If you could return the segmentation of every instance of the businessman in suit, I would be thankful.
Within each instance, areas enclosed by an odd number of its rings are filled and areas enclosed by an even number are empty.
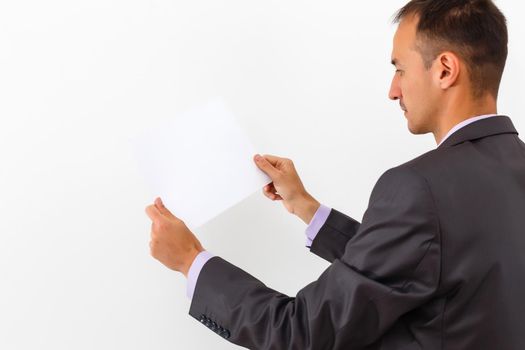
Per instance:
[[[293,297],[279,293],[241,269],[205,250],[190,230],[157,199],[145,209],[153,222],[151,236],[151,254],[164,264],[188,277],[188,296],[192,299],[189,314],[227,340],[251,349],[463,349],[525,349],[525,147],[510,118],[497,113],[497,95],[507,55],[507,31],[505,17],[490,0],[412,0],[399,11],[396,20],[399,24],[394,38],[392,60],[396,70],[388,97],[399,102],[412,134],[433,133],[438,147],[405,163],[385,171],[374,186],[361,223],[339,211],[323,206],[306,191],[290,160],[273,156],[256,156],[253,161],[274,181],[262,190],[271,200],[281,201],[289,212],[295,214],[307,224],[306,235],[310,251],[332,263],[317,280],[304,287]]]

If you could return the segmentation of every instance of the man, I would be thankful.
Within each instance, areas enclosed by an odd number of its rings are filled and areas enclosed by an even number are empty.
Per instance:
[[[509,118],[497,114],[497,94],[507,55],[507,32],[505,17],[490,0],[412,0],[395,17],[399,25],[394,38],[392,61],[396,69],[389,96],[400,103],[412,134],[433,133],[438,147],[408,162],[385,171],[374,186],[362,223],[320,203],[307,193],[290,160],[272,156],[256,157],[254,162],[274,180],[262,190],[270,199],[282,201],[288,211],[300,217],[308,226],[306,233],[311,251],[332,263],[319,278],[290,297],[269,288],[249,274],[205,250],[184,224],[164,207],[159,199],[145,209],[153,221],[151,254],[167,266],[188,276],[188,292],[192,300],[189,314],[229,341],[253,349],[525,349],[525,146]]]

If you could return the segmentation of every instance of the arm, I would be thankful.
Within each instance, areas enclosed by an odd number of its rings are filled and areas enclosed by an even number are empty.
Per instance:
[[[360,226],[360,223],[352,218],[332,208],[325,221],[317,233],[315,234],[310,247],[311,252],[332,263],[335,259],[341,258],[348,242],[357,232]]]
[[[306,230],[307,240],[307,247],[312,249],[310,251],[330,262],[342,256],[346,243],[355,233],[359,227],[359,223],[346,215],[322,205],[321,205],[315,214],[312,220]],[[187,283],[187,295],[189,299],[193,298],[195,287],[201,271],[203,267],[214,255],[207,251],[202,251],[197,256],[189,269]],[[314,240],[314,245],[311,244]]]
[[[315,254],[331,262],[335,259],[341,257],[348,240],[354,236],[359,227],[359,222],[335,210],[323,206],[312,196],[305,189],[292,161],[288,159],[269,155],[262,156],[256,156],[254,160],[257,166],[271,178],[272,182],[263,188],[263,195],[274,201],[282,201],[286,209],[291,213],[297,216],[304,222],[309,225],[306,231],[306,245]]]
[[[360,223],[348,216],[334,209],[321,205],[315,214],[305,231],[306,237],[306,245],[311,252],[331,262],[335,259],[339,258],[343,255],[344,249],[347,243],[355,234],[359,227]]]
[[[195,318],[223,331],[233,343],[253,349],[333,349],[362,347],[373,344],[404,314],[429,301],[435,294],[438,287],[440,268],[440,238],[438,221],[430,191],[425,180],[409,169],[397,167],[384,173],[372,191],[369,206],[363,217],[363,221],[349,242],[340,258],[334,258],[333,262],[318,279],[300,290],[295,297],[288,296],[270,288],[253,276],[219,257],[213,257],[204,266],[196,286],[189,313]],[[327,225],[330,230],[325,232],[335,234],[348,223],[354,224],[337,213],[330,221],[336,228]]]

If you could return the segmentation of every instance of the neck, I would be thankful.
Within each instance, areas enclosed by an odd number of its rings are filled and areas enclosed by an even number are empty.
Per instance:
[[[469,96],[461,95],[457,95],[445,104],[445,108],[441,109],[436,122],[436,126],[433,132],[436,143],[438,145],[446,135],[454,126],[463,121],[472,117],[490,114],[497,114],[497,105],[496,100],[491,94],[487,94],[478,99],[473,99]]]

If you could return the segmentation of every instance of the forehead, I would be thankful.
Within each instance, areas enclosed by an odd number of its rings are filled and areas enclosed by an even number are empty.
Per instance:
[[[393,51],[392,55],[396,57],[402,55],[411,49],[415,48],[416,33],[417,23],[418,19],[414,16],[409,16],[402,19],[399,24],[393,39]]]

